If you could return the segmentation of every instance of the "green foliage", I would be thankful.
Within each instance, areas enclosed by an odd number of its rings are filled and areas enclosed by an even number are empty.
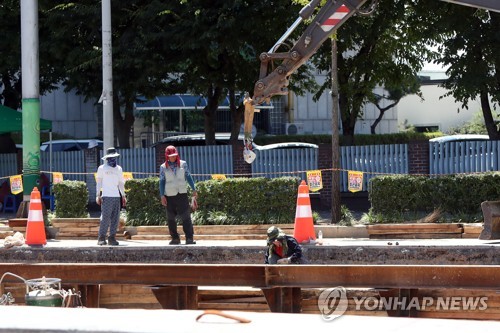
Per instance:
[[[434,42],[439,36],[439,31],[431,29],[434,22],[441,17],[428,16],[429,11],[418,10],[421,5],[418,1],[392,0],[382,0],[377,2],[376,10],[371,16],[359,15],[351,17],[336,33],[338,49],[337,53],[340,115],[343,127],[343,135],[352,136],[354,132],[356,121],[363,117],[363,108],[369,101],[374,99],[373,92],[375,88],[380,87],[400,88],[408,92],[416,92],[414,79],[423,66],[424,60],[432,56],[433,51],[427,46]],[[319,70],[327,72],[328,76],[321,88],[314,96],[318,99],[326,91],[331,90],[331,65],[332,50],[331,43],[327,42],[319,50],[312,60]]]
[[[299,178],[287,177],[273,179],[261,178],[233,178],[222,181],[208,180],[197,184],[199,210],[192,216],[196,224],[260,224],[293,223],[295,214],[296,194],[299,183]]]
[[[233,178],[222,181],[209,180],[196,183],[198,196],[198,210],[193,213],[193,223],[201,225],[255,224],[293,223],[295,215],[296,196],[299,178],[287,177],[273,179],[259,178]],[[127,225],[167,225],[166,212],[160,201],[158,187],[159,178],[153,178],[130,180],[126,182],[127,201]]]
[[[382,214],[386,216],[402,217],[408,214],[426,214],[438,211],[443,214],[470,216],[476,216],[481,213],[480,206],[481,202],[489,200],[497,200],[500,196],[500,172],[466,175],[450,175],[431,178],[420,176],[399,175],[395,176],[381,176],[370,179],[369,196],[372,209],[372,215]]]
[[[427,141],[432,138],[442,136],[441,132],[424,133],[410,132],[406,132],[402,133],[385,134],[371,135],[354,135],[354,145],[358,146],[367,145],[392,144],[401,144],[408,143],[412,141]],[[331,135],[314,135],[287,135],[265,136],[256,136],[255,143],[261,145],[265,145],[273,143],[286,142],[304,142],[318,144],[331,144],[332,139]],[[349,144],[344,136],[340,136],[339,138],[341,147]]]
[[[55,216],[59,218],[83,218],[88,217],[87,207],[88,199],[88,192],[86,183],[81,181],[73,181],[67,180],[53,185],[53,190],[55,198]]]
[[[464,123],[460,126],[453,127],[448,130],[449,134],[488,134],[485,123],[484,118],[481,112],[477,112],[473,114],[471,121],[469,121]],[[498,118],[498,113],[495,117]]]
[[[166,214],[165,208],[161,204],[159,196],[159,177],[151,177],[144,179],[134,179],[128,180],[125,184],[125,188],[127,196],[127,207],[126,205],[127,221],[127,225],[167,225]]]
[[[354,224],[355,220],[355,219],[348,207],[344,205],[341,205],[341,219],[338,224],[338,225],[343,226],[351,226]]]

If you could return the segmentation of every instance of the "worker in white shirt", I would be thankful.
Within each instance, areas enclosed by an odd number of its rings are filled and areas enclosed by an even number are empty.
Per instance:
[[[108,244],[113,246],[120,245],[116,238],[116,232],[118,227],[121,207],[126,205],[126,201],[124,185],[124,180],[122,168],[117,163],[117,157],[121,156],[117,152],[115,148],[112,147],[107,149],[106,154],[102,159],[106,162],[98,168],[97,173],[96,196],[96,203],[101,206],[100,226],[98,236],[98,245],[104,245]],[[106,243],[106,237],[109,228],[109,235]]]

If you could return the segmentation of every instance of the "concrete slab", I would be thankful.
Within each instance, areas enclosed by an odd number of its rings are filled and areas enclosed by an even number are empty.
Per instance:
[[[48,240],[45,246],[23,246],[6,249],[3,245],[3,240],[0,240],[0,261],[8,263],[13,262],[134,262],[157,263],[195,263],[212,264],[217,263],[240,264],[263,264],[266,247],[263,240],[230,240],[224,241],[200,240],[194,245],[168,245],[168,241],[121,240],[119,246],[98,246],[96,240]],[[322,245],[303,245],[303,253],[310,264],[411,264],[500,265],[500,242],[474,239],[424,239],[382,240],[363,238],[325,238]]]
[[[410,333],[433,332],[470,332],[497,333],[500,326],[499,322],[491,321],[460,320],[358,316],[345,315],[330,321],[325,321],[320,315],[312,314],[293,314],[271,313],[241,312],[228,311],[224,313],[250,320],[248,324],[215,315],[205,315],[197,322],[197,317],[201,315],[204,311],[192,310],[119,310],[84,308],[54,308],[19,306],[5,306],[0,308],[0,317],[10,319],[0,321],[0,332],[14,333],[19,332],[90,332],[143,333],[170,332],[181,333],[185,332],[194,333],[199,332],[210,333],[239,332],[243,333],[266,332],[275,327],[281,327],[285,324],[290,327],[296,327],[311,332],[315,330],[328,331],[349,331],[379,333],[397,333],[401,332]]]

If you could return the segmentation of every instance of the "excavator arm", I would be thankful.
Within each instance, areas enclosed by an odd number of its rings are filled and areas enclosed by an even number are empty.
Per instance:
[[[255,84],[252,98],[254,106],[264,102],[274,95],[287,95],[288,78],[294,72],[310,58],[331,34],[364,5],[367,0],[340,0],[336,1],[330,0],[323,6],[311,22],[302,35],[289,51],[278,53],[276,51],[301,21],[309,18],[319,4],[321,0],[313,0],[300,11],[300,12],[297,20],[269,51],[260,55],[261,65],[259,79]],[[500,0],[440,0],[447,2],[500,12]],[[269,71],[270,63],[276,60],[282,61],[273,71]]]
[[[285,52],[275,52],[301,21],[309,18],[319,4],[321,0],[313,0],[300,11],[298,20],[291,27],[269,51],[260,55],[261,64],[259,80],[255,83],[253,97],[254,104],[261,104],[272,96],[277,95],[286,95],[289,77],[295,71],[309,59],[332,33],[336,30],[364,4],[368,0],[350,0],[328,1],[320,10],[306,29],[302,35],[289,51]],[[282,61],[273,71],[269,73],[269,68],[271,63],[277,60]]]
[[[244,159],[249,163],[253,162],[255,155],[252,151],[252,138],[251,133],[255,106],[269,101],[273,95],[287,95],[289,78],[301,65],[308,61],[329,36],[362,7],[369,0],[329,0],[320,9],[301,36],[287,52],[277,52],[278,48],[286,45],[284,42],[298,25],[303,21],[311,17],[314,11],[320,4],[320,0],[313,0],[299,12],[299,17],[269,51],[260,55],[261,62],[259,79],[255,84],[252,98],[247,94],[244,100],[245,109],[244,114]],[[500,12],[500,0],[440,0],[447,2]],[[272,66],[276,60],[277,64],[276,69]]]

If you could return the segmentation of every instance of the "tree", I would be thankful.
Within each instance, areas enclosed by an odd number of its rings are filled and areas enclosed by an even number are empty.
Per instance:
[[[258,77],[260,65],[258,57],[260,53],[270,48],[297,16],[300,8],[287,1],[259,1],[255,2],[214,0],[187,0],[180,2],[176,13],[179,19],[176,24],[169,32],[170,46],[176,49],[184,60],[181,82],[186,91],[204,95],[208,100],[208,104],[203,111],[205,116],[205,130],[207,144],[215,144],[215,115],[220,100],[229,94],[232,123],[231,138],[233,142],[237,139],[243,117],[242,99],[236,94],[254,90],[253,86]],[[302,86],[310,81],[301,82]]]
[[[146,99],[169,91],[164,81],[171,72],[175,73],[172,60],[175,56],[166,45],[165,33],[176,20],[166,5],[156,1],[130,1],[112,2],[112,21],[114,122],[119,145],[123,148],[129,148],[129,134],[134,122],[133,105],[142,94]],[[87,100],[91,98],[98,99],[102,90],[102,61],[101,4],[94,1],[83,0],[76,2],[62,2],[51,8],[50,15],[47,19],[47,25],[53,28],[53,32],[50,36],[52,42],[57,44],[56,52],[59,56],[60,65],[67,72],[63,82],[67,90],[76,89],[78,93],[84,95]]]
[[[139,94],[149,98],[161,94],[190,92],[207,96],[208,106],[203,110],[208,143],[214,143],[215,114],[220,100],[229,94],[233,126],[232,135],[236,139],[242,119],[243,109],[237,96],[238,92],[250,91],[258,76],[259,65],[258,54],[272,45],[280,34],[297,14],[298,10],[287,1],[249,3],[245,1],[199,0],[184,0],[161,2],[148,0],[136,1],[129,0],[112,3],[113,54],[113,86],[115,102],[115,122],[121,147],[128,147],[128,135],[134,119],[132,106]],[[60,43],[58,50],[61,62],[68,71],[64,83],[68,89],[75,89],[88,98],[99,98],[101,91],[101,70],[100,5],[90,0],[75,2],[64,2],[53,7],[50,18],[54,33],[52,38]]]
[[[2,36],[0,40],[0,99],[2,104],[16,110],[20,109],[22,104],[21,52],[21,33],[20,10],[20,2],[16,0],[4,0],[0,5],[0,16]],[[39,89],[41,94],[55,89],[55,85],[61,78],[62,72],[54,62],[51,56],[51,43],[39,42]],[[0,153],[16,152],[15,144],[11,137],[10,133],[0,134]],[[46,1],[40,1],[39,23],[44,21],[45,9],[45,5]],[[50,34],[42,23],[39,26],[39,35],[44,36]]]
[[[424,60],[430,58],[434,53],[427,47],[434,42],[435,32],[431,27],[435,18],[425,17],[423,13],[418,10],[419,1],[389,0],[380,0],[372,16],[353,16],[337,31],[339,51],[338,67],[340,92],[339,100],[343,134],[348,142],[352,142],[357,119],[362,117],[363,106],[370,101],[374,101],[373,92],[376,86],[408,87],[410,82],[416,77],[416,73],[422,68]],[[329,48],[323,46],[312,60],[318,69],[331,73]],[[328,79],[314,97],[318,98],[327,88],[330,81]]]
[[[443,4],[446,14],[441,22],[441,27],[444,31],[442,44],[439,50],[442,56],[438,58],[437,62],[448,67],[447,73],[448,78],[442,86],[450,90],[445,96],[453,96],[455,100],[461,102],[464,108],[468,108],[468,104],[471,99],[479,98],[488,135],[493,140],[500,140],[500,135],[492,111],[492,105],[498,105],[500,98],[500,34],[500,14],[466,7]]]
[[[368,97],[371,102],[376,106],[380,113],[376,120],[372,124],[370,127],[371,129],[371,134],[376,134],[376,128],[384,116],[385,112],[396,106],[403,97],[410,94],[418,94],[422,99],[422,95],[420,91],[420,82],[418,77],[409,77],[410,82],[402,82],[402,84],[407,84],[407,86],[398,86],[394,87],[386,86],[384,87],[388,94],[380,95],[373,92],[371,97],[372,98]],[[392,101],[388,105],[384,106],[381,105],[384,100]]]

